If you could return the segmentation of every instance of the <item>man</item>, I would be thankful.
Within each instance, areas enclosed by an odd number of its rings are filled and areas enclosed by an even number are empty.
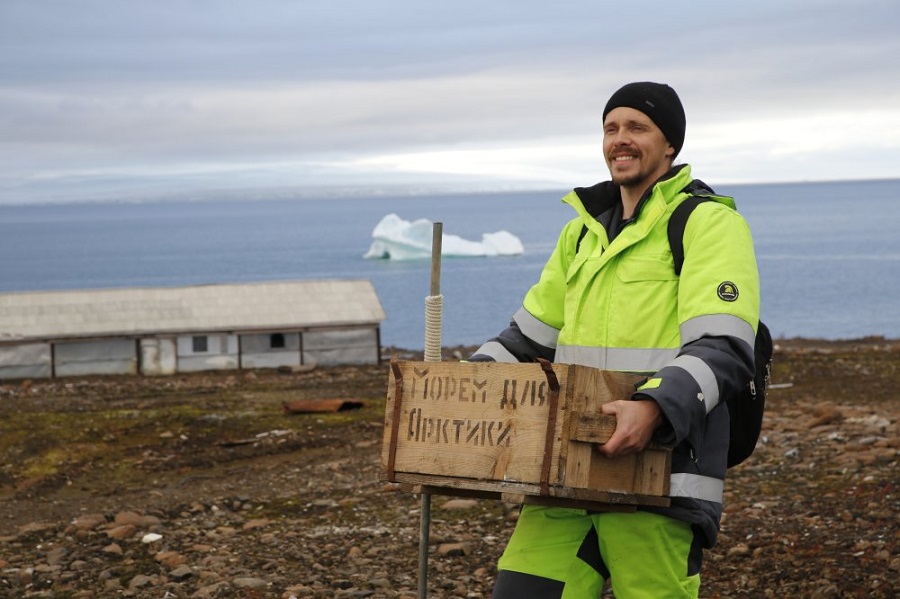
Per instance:
[[[471,361],[532,361],[538,356],[559,362],[645,374],[649,377],[632,398],[603,405],[602,412],[617,416],[616,431],[598,450],[611,458],[643,450],[651,441],[673,446],[670,508],[643,508],[627,513],[525,506],[501,559],[494,598],[598,598],[607,579],[616,597],[698,597],[702,549],[714,545],[720,521],[729,435],[729,415],[723,398],[747,385],[753,375],[754,339],[759,313],[759,280],[749,228],[729,197],[701,203],[692,213],[684,232],[684,261],[680,277],[675,272],[666,228],[673,209],[690,195],[686,189],[692,181],[690,165],[672,165],[684,142],[686,119],[679,97],[669,85],[641,81],[623,86],[611,96],[603,113],[603,151],[612,180],[572,191],[563,199],[578,215],[563,228],[554,252],[507,329],[478,349]]]

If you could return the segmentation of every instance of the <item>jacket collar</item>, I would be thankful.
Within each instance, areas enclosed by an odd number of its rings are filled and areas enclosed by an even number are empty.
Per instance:
[[[621,203],[621,187],[610,181],[604,181],[590,187],[577,187],[573,190],[584,209],[589,215],[596,219],[601,215]],[[674,183],[677,188],[674,192],[680,191],[690,180],[690,167],[686,163],[674,166],[655,182],[648,189],[639,201],[632,219],[636,219],[649,198],[658,187],[662,191],[664,197],[669,198],[674,196],[673,190],[669,189]],[[682,170],[687,178],[685,182]]]

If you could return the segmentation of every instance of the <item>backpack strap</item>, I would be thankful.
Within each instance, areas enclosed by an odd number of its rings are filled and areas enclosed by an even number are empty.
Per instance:
[[[701,203],[707,201],[715,201],[707,194],[715,194],[713,190],[699,179],[695,179],[681,191],[691,195],[675,208],[668,223],[667,234],[674,261],[675,273],[680,276],[684,260],[683,236],[689,218],[694,209]]]
[[[692,195],[676,207],[671,216],[668,223],[667,232],[670,247],[673,255],[675,274],[680,275],[683,266],[684,256],[683,236],[689,218],[694,209],[701,203],[707,201],[713,201],[708,197]]]

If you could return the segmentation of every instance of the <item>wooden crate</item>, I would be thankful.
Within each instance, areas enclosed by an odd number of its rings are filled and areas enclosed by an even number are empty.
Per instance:
[[[615,427],[615,417],[599,414],[600,404],[630,397],[642,377],[575,365],[542,363],[524,364],[392,361],[388,389],[382,457],[383,478],[413,491],[448,495],[490,497],[516,502],[602,509],[632,509],[638,505],[667,506],[672,453],[666,448],[652,446],[638,454],[611,459],[598,452],[595,445],[606,441]]]

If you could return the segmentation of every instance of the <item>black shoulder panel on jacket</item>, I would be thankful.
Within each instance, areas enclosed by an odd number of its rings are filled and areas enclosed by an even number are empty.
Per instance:
[[[590,187],[578,187],[573,190],[578,195],[589,214],[596,218],[601,214],[611,208],[617,203],[621,203],[621,194],[620,187],[611,181],[605,181]]]

